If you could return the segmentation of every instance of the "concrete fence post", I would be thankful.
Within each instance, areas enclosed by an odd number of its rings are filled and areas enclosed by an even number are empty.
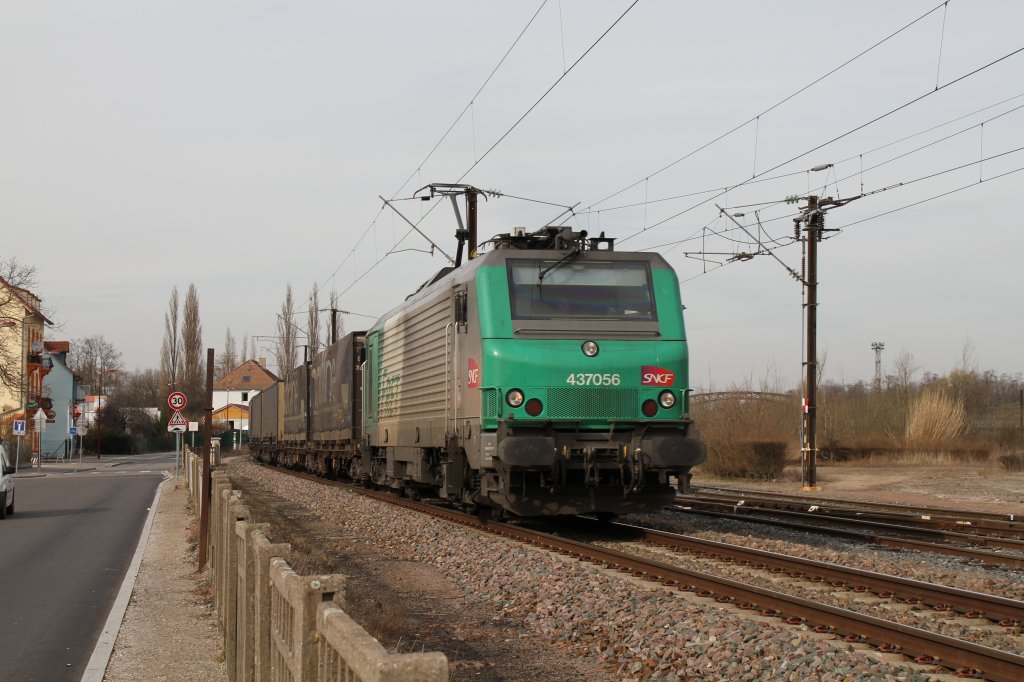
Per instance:
[[[254,530],[252,534],[252,544],[254,555],[254,575],[253,580],[254,592],[254,676],[256,681],[271,680],[271,602],[272,586],[270,574],[270,561],[275,558],[288,559],[291,551],[290,545],[285,543],[270,543],[263,530]]]
[[[231,584],[235,576],[235,568],[231,561],[235,519],[233,513],[234,505],[238,503],[240,492],[229,488],[223,488],[218,491],[220,500],[220,523],[211,527],[211,532],[216,531],[218,535],[216,539],[217,553],[216,559],[218,586],[221,595],[218,601],[220,615],[225,634],[227,633],[229,611],[233,606],[231,599],[232,590]]]
[[[254,535],[257,531],[263,534],[269,529],[269,524],[241,521],[236,524],[236,531],[239,544],[239,554],[238,613],[237,617],[238,627],[237,659],[235,681],[240,682],[255,682],[256,634],[256,623],[255,616],[258,587],[256,583],[256,552],[254,542]]]
[[[251,521],[251,513],[248,507],[241,504],[239,491],[232,490],[228,493],[233,497],[228,500],[227,509],[229,536],[224,543],[225,566],[225,645],[225,660],[230,680],[237,680],[237,659],[239,636],[239,605],[244,599],[246,586],[244,582],[244,554],[238,534],[239,524]]]
[[[282,558],[273,558],[270,563],[272,584],[271,605],[271,679],[315,682],[317,678],[317,607],[322,602],[331,601],[335,592],[344,588],[345,576],[339,575],[299,576]]]

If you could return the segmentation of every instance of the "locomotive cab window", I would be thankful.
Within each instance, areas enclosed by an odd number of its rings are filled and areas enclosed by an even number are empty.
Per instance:
[[[508,272],[512,319],[533,320],[567,318],[636,321],[657,321],[652,291],[650,268],[646,261],[595,261],[584,257],[566,261],[513,259],[508,261]]]

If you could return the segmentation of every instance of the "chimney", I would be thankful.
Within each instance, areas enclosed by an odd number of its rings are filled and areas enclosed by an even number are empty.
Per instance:
[[[267,361],[266,357],[260,357],[258,360],[260,366],[264,368],[266,368],[266,361]]]

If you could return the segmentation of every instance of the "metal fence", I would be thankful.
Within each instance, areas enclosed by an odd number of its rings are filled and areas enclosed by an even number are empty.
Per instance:
[[[339,607],[345,584],[344,575],[299,576],[289,565],[290,545],[270,542],[266,535],[267,524],[254,523],[249,508],[243,504],[241,491],[232,489],[224,472],[213,472],[210,488],[209,560],[218,622],[224,640],[226,669],[232,682],[397,682],[401,681],[444,682],[448,680],[448,661],[441,652],[391,654]],[[202,457],[186,451],[185,473],[196,510],[202,502]]]

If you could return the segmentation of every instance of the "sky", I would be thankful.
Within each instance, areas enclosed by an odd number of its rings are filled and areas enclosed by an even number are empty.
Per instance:
[[[1024,191],[1024,77],[1024,4],[1015,0],[865,2],[713,2],[568,0],[413,2],[95,0],[89,3],[7,0],[0,9],[0,215],[4,255],[38,267],[37,292],[58,325],[47,336],[66,340],[101,334],[121,351],[127,368],[157,368],[171,288],[198,287],[205,348],[223,349],[225,334],[272,337],[288,283],[301,310],[316,285],[323,306],[332,289],[338,292],[347,330],[366,328],[447,262],[377,197],[405,199],[430,182],[464,182],[503,193],[480,203],[480,236],[540,227],[574,206],[559,222],[618,238],[616,249],[661,252],[681,277],[694,386],[707,390],[746,385],[788,390],[800,380],[803,349],[802,287],[784,268],[801,269],[801,245],[793,240],[791,196],[863,197],[829,211],[819,253],[819,350],[827,380],[871,382],[874,372],[873,342],[882,341],[884,372],[903,354],[924,371],[944,374],[967,358],[979,369],[1014,374],[1024,371],[1020,199]],[[444,251],[454,254],[454,216],[447,202],[397,201],[394,205]],[[260,339],[258,354],[272,356],[271,340]],[[753,240],[715,206],[745,225]]]

